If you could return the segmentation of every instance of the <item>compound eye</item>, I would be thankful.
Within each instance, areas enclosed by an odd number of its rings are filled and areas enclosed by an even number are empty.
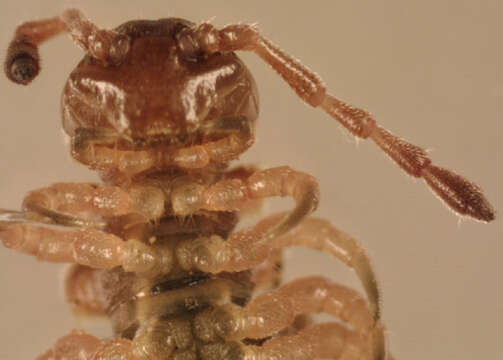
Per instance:
[[[12,81],[18,84],[27,85],[37,76],[40,70],[38,50],[35,45],[25,41],[21,41],[11,45],[9,49],[4,69],[7,77]]]

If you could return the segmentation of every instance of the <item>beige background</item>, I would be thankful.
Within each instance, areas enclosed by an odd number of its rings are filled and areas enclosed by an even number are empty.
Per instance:
[[[79,6],[100,26],[111,27],[134,18],[182,17],[200,21],[213,18],[216,25],[238,22],[258,23],[264,34],[323,76],[332,92],[349,101],[372,111],[386,128],[430,149],[436,163],[456,170],[480,184],[497,209],[503,208],[501,185],[503,70],[503,53],[501,47],[503,2],[497,1],[425,0],[345,1],[148,1],[19,1],[3,0],[0,4],[0,48],[5,50],[16,25],[23,21],[56,15],[69,4]],[[303,105],[272,71],[248,53],[244,56],[256,78],[261,92],[262,112],[257,143],[242,160],[268,166],[288,164],[317,176],[323,193],[319,213],[361,240],[371,253],[384,293],[384,318],[389,330],[389,342],[398,359],[502,359],[503,289],[501,280],[503,247],[501,219],[487,226],[469,220],[461,222],[436,199],[422,183],[404,176],[372,143],[356,142],[325,114]],[[15,86],[0,78],[0,169],[0,207],[17,209],[25,192],[58,181],[95,181],[93,173],[70,160],[59,132],[59,96],[66,77],[82,54],[65,36],[42,47],[43,71],[30,88]],[[97,325],[72,318],[60,294],[61,266],[41,263],[0,247],[0,359],[31,359],[71,328],[93,328]],[[286,278],[319,273],[360,288],[353,274],[327,256],[304,250],[289,251]],[[270,208],[289,205],[275,200]]]

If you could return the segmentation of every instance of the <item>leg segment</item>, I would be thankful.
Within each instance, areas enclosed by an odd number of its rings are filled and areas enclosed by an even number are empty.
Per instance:
[[[80,331],[74,331],[69,334],[57,340],[57,342],[46,352],[38,357],[37,360],[51,360],[74,359],[82,358],[91,360],[93,355],[101,345],[101,341],[97,338],[93,336]]]
[[[268,341],[261,347],[248,347],[245,351],[251,360],[273,359],[278,360],[301,360],[322,359],[361,360],[386,360],[386,353],[376,353],[372,351],[364,340],[357,334],[336,323],[324,323],[311,326],[301,331],[297,335],[279,337]]]
[[[112,359],[133,360],[136,358],[133,354],[133,344],[130,340],[124,339],[120,339],[100,340],[93,336],[80,331],[72,331],[71,333],[59,339],[53,346],[53,347],[37,358],[37,360],[54,360],[77,359],[108,360]]]
[[[370,348],[375,350],[376,358],[384,358],[385,348],[384,328],[379,321],[375,321],[373,315],[369,310],[365,299],[352,289],[333,283],[321,277],[312,277],[297,280],[287,284],[275,291],[258,296],[243,308],[232,306],[207,310],[196,317],[195,329],[201,333],[195,335],[201,337],[213,333],[218,337],[228,340],[240,340],[244,338],[260,339],[276,334],[291,325],[298,315],[313,313],[324,312],[334,316],[350,324],[360,337],[371,344]]]
[[[65,292],[67,301],[74,306],[74,312],[79,313],[93,315],[106,315],[106,309],[107,305],[105,301],[106,296],[104,290],[101,285],[100,278],[100,270],[80,265],[73,265],[67,275],[65,281]]]
[[[196,269],[207,272],[217,273],[223,271],[240,271],[253,268],[263,262],[277,249],[288,246],[298,245],[323,251],[330,254],[349,266],[354,268],[364,287],[375,319],[380,319],[380,294],[375,275],[368,256],[362,246],[353,238],[342,232],[325,220],[314,218],[306,219],[290,232],[277,238],[269,238],[265,235],[280,224],[285,217],[285,214],[277,214],[264,219],[252,228],[243,230],[233,234],[225,241],[216,236],[181,243],[176,251],[176,255],[180,264],[187,270]]]
[[[281,249],[277,249],[272,251],[269,257],[263,262],[252,269],[252,276],[251,280],[255,285],[254,290],[256,291],[276,289],[281,283],[283,262],[282,259],[282,253]]]
[[[127,183],[132,176],[153,169],[159,169],[171,165],[187,168],[202,168],[208,165],[211,160],[207,151],[200,145],[174,150],[161,146],[152,147],[141,150],[128,150],[118,149],[113,146],[119,139],[118,135],[106,131],[102,131],[94,129],[78,128],[72,138],[71,147],[72,156],[77,160],[92,169],[106,173],[113,172],[117,172],[127,179],[119,179]]]
[[[150,186],[143,186],[139,185],[133,186],[126,190],[118,187],[98,184],[76,183],[57,183],[48,187],[32,191],[25,197],[22,209],[35,212],[53,219],[57,224],[83,226],[93,226],[96,219],[85,220],[74,217],[72,215],[87,217],[112,217],[135,213],[144,216],[146,221],[158,219],[164,212],[164,194],[160,189]]]
[[[312,176],[294,170],[286,166],[256,172],[245,181],[238,179],[229,179],[223,180],[209,187],[198,184],[187,184],[173,190],[171,198],[174,213],[180,215],[187,215],[202,209],[213,211],[230,211],[237,210],[248,201],[276,196],[292,196],[296,202],[296,207],[286,218],[275,227],[270,229],[266,236],[269,239],[275,238],[285,233],[295,226],[305,217],[315,210],[318,203],[319,191],[317,182]]]
[[[224,174],[224,179],[226,180],[237,179],[245,182],[255,173],[259,171],[259,167],[247,165],[245,166],[240,166],[231,169]],[[239,213],[240,217],[250,215],[259,214],[262,209],[263,199],[247,200],[246,204],[242,204],[239,209]]]
[[[122,174],[128,179],[134,175],[153,168],[162,166],[162,153],[160,149],[156,148],[152,148],[134,151],[117,149],[116,144],[119,140],[119,135],[108,130],[78,128],[72,137],[71,142],[71,149],[72,157],[92,169],[104,172],[117,171]]]
[[[0,223],[0,237],[5,247],[35,256],[39,259],[52,262],[75,262],[80,264],[97,268],[111,268],[121,264],[121,254],[125,245],[121,238],[90,228],[69,228],[32,222],[25,223],[11,223],[4,227]]]
[[[356,332],[349,330],[337,323],[324,323],[310,326],[300,331],[296,335],[281,336],[267,341],[261,346],[248,346],[235,342],[225,342],[202,346],[201,356],[202,360],[233,360],[237,359],[256,360],[301,360],[324,359],[353,360],[393,360],[391,355],[377,349],[372,349],[366,341],[359,336]]]
[[[230,25],[220,30],[215,29],[212,25],[205,23],[185,35],[192,38],[205,53],[226,52],[241,50],[253,51],[277,72],[297,94],[300,98],[313,107],[320,107],[331,116],[338,121],[354,135],[365,139],[370,138],[405,171],[412,176],[423,178],[438,196],[452,209],[459,214],[470,216],[478,220],[487,222],[495,219],[494,211],[478,186],[453,172],[433,165],[425,150],[406,141],[394,135],[385,129],[377,125],[376,120],[366,111],[349,105],[327,93],[325,86],[322,81],[316,74],[282,51],[259,33],[255,27],[247,25]]]
[[[381,301],[380,292],[375,274],[369,257],[366,251],[354,238],[343,232],[334,226],[327,220],[316,218],[308,218],[297,227],[279,239],[277,246],[283,247],[296,245],[319,250],[330,254],[354,270],[360,280],[367,295],[371,309],[376,320],[380,318],[380,303]]]
[[[23,221],[22,216],[28,216],[29,213],[8,213],[4,211],[0,225],[0,238],[5,247],[35,256],[39,259],[52,262],[75,263],[93,268],[108,269],[121,265],[125,271],[139,273],[145,276],[154,276],[160,273],[168,274],[173,266],[173,254],[170,248],[161,244],[149,246],[140,241],[133,239],[125,241],[115,235],[91,228],[75,228],[36,222],[28,218]]]

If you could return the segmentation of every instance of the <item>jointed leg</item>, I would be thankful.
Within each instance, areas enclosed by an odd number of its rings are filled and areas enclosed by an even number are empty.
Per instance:
[[[326,323],[310,326],[291,336],[283,336],[267,341],[263,346],[248,346],[231,342],[214,344],[202,346],[200,355],[203,360],[234,360],[238,359],[257,360],[310,360],[320,358],[348,360],[386,360],[384,353],[377,356],[357,334],[336,323]],[[143,348],[135,345],[135,341],[124,339],[101,340],[91,335],[78,331],[74,331],[60,339],[48,351],[36,358],[39,360],[89,359],[96,360],[108,360],[118,358],[125,360],[135,360],[144,359]],[[386,359],[391,360],[391,355]]]
[[[23,221],[13,216],[9,219],[4,216],[0,223],[0,239],[6,247],[35,256],[39,259],[52,262],[59,262],[76,263],[94,268],[109,269],[121,265],[125,271],[141,273],[146,276],[154,276],[159,273],[169,273],[173,265],[173,255],[170,249],[159,245],[149,246],[140,241],[133,239],[126,241],[112,234],[91,228],[75,228],[30,221]]]
[[[6,223],[0,224],[0,238],[6,247],[35,256],[42,260],[53,262],[73,262],[97,268],[111,268],[120,265],[121,257],[125,243],[119,237],[91,228],[70,228],[33,222],[25,223]]]
[[[386,360],[384,353],[377,355],[369,348],[368,344],[355,333],[336,323],[324,323],[310,326],[291,336],[281,336],[267,341],[261,346],[248,346],[235,342],[227,342],[208,345],[202,347],[201,356],[202,360],[233,360],[237,359],[256,360],[303,360],[326,359],[351,360]],[[392,360],[390,354],[387,359]]]
[[[301,331],[295,335],[277,338],[269,340],[261,347],[251,347],[247,350],[255,355],[250,360],[260,359],[291,360],[331,359],[350,360],[384,360],[386,356],[382,353],[378,354],[373,354],[367,343],[356,333],[345,328],[339,324],[335,323],[324,323],[311,326]]]
[[[223,271],[235,272],[249,269],[259,264],[269,257],[271,250],[281,247],[272,245],[275,239],[286,233],[297,225],[316,208],[318,201],[318,185],[315,179],[308,174],[297,172],[287,167],[280,167],[256,172],[245,181],[238,179],[226,179],[208,187],[196,183],[188,184],[172,190],[171,201],[174,213],[181,215],[189,215],[200,209],[215,211],[231,211],[237,209],[248,201],[273,196],[291,196],[296,200],[296,206],[292,211],[279,219],[275,218],[271,221],[262,221],[254,227],[233,234],[225,241],[216,235],[209,238],[190,239],[181,243],[176,250],[176,255],[180,264],[185,270],[198,269],[202,271],[215,273]]]
[[[117,149],[115,145],[119,139],[119,135],[108,130],[78,128],[72,137],[71,148],[72,156],[77,160],[85,164],[92,169],[104,172],[115,171],[125,174],[128,179],[134,175],[153,168],[160,167],[162,164],[163,158],[161,149],[155,148],[151,148],[143,150],[125,150]]]
[[[48,187],[32,191],[25,197],[22,209],[35,212],[52,219],[58,224],[82,226],[94,226],[98,217],[114,217],[133,213],[142,215],[146,221],[158,219],[164,212],[164,193],[159,189],[151,186],[135,185],[126,190],[120,187],[98,184],[76,183],[57,183]]]
[[[120,339],[100,340],[93,336],[80,331],[72,331],[71,333],[61,338],[48,351],[36,358],[39,360],[64,360],[68,359],[103,360],[117,359],[126,360],[132,360],[136,359],[133,354],[133,344],[130,340],[124,339]]]
[[[120,187],[100,184],[76,183],[57,183],[48,187],[31,191],[25,198],[23,202],[23,209],[51,219],[57,224],[72,226],[88,226],[101,228],[105,226],[98,218],[103,217],[115,217],[130,214],[135,214],[143,216],[146,222],[159,219],[164,213],[165,197],[163,190],[157,187],[146,185],[134,184],[125,189]],[[210,187],[205,195],[207,197],[215,197],[215,193],[221,189],[228,192],[227,184],[237,185],[239,189],[245,180],[245,176],[251,179],[254,172],[250,169],[241,168],[234,173],[229,173],[222,186],[217,185]],[[186,211],[187,205],[180,205],[187,201],[186,192],[186,185],[182,190],[172,197],[175,202],[175,214],[180,215],[187,215]],[[214,210],[218,207],[226,206],[219,203],[214,204],[208,199],[200,199],[208,203],[198,208],[188,208],[193,212],[202,208],[209,210]],[[240,206],[245,209],[250,203],[256,207],[252,200]],[[229,210],[234,203],[226,205]],[[289,175],[284,170],[285,176]]]
[[[481,221],[490,221],[494,219],[494,210],[482,193],[479,187],[451,171],[433,165],[425,150],[398,137],[378,125],[373,117],[366,111],[349,105],[327,93],[325,86],[322,81],[316,74],[282,51],[268,40],[259,34],[256,28],[248,25],[230,25],[220,30],[215,29],[212,25],[205,23],[189,32],[185,36],[192,37],[195,43],[199,44],[201,50],[207,53],[236,51],[241,50],[253,51],[274,69],[288,84],[297,94],[300,98],[313,107],[320,107],[331,116],[337,120],[354,135],[365,139],[370,138],[405,171],[412,176],[423,178],[426,182],[445,203],[460,215],[467,215]]]
[[[305,173],[299,172],[285,166],[255,172],[245,182],[241,179],[226,179],[208,187],[197,183],[186,184],[174,189],[171,195],[171,201],[174,213],[180,215],[188,215],[202,209],[213,211],[231,211],[238,210],[250,200],[253,200],[276,196],[289,196],[295,199],[296,205],[292,212],[273,228],[270,228],[265,236],[269,239],[275,238],[285,233],[295,226],[305,217],[315,210],[318,204],[319,191],[317,182],[313,177]]]
[[[74,306],[74,312],[93,315],[105,315],[107,305],[105,302],[106,297],[100,280],[101,272],[99,269],[94,269],[86,266],[78,265],[73,265],[66,277],[65,282],[65,292],[67,302]]]
[[[316,312],[326,312],[350,324],[358,335],[359,341],[365,350],[372,349],[373,359],[384,359],[385,345],[384,328],[380,323],[375,321],[367,306],[367,302],[355,291],[340,285],[334,284],[323,278],[317,277],[296,280],[287,284],[275,291],[258,296],[243,308],[232,306],[207,310],[196,317],[195,324],[196,336],[210,338],[221,338],[227,341],[247,338],[260,339],[276,334],[291,325],[298,315]],[[303,348],[297,345],[296,349]]]
[[[380,292],[375,274],[369,257],[364,247],[357,242],[354,238],[340,230],[328,221],[323,219],[311,217],[305,220],[298,226],[283,236],[279,238],[275,246],[284,247],[297,245],[315,249],[330,254],[348,266],[354,269],[364,288],[368,298],[370,307],[376,320],[380,318]]]
[[[180,264],[188,270],[195,268],[203,271],[217,273],[221,271],[239,271],[252,268],[262,263],[277,249],[288,246],[298,245],[316,249],[330,254],[354,269],[362,282],[368,298],[375,320],[380,318],[380,295],[375,275],[368,256],[362,246],[353,238],[342,232],[325,220],[313,218],[309,218],[300,223],[297,227],[284,235],[277,238],[269,238],[265,235],[278,226],[285,217],[285,214],[277,214],[264,219],[252,228],[243,230],[233,234],[225,241],[218,237],[214,236],[208,239],[198,239],[180,244],[176,255]]]
[[[160,268],[167,270],[171,267],[173,255],[169,249],[162,249],[145,245],[139,241],[131,240],[125,242],[117,236],[92,228],[74,228],[54,225],[41,223],[39,219],[32,220],[29,212],[19,214],[12,212],[0,219],[0,236],[5,246],[33,255],[45,260],[59,262],[73,262],[96,268],[108,268],[121,265],[128,271],[156,273]],[[213,272],[224,271],[238,271],[251,268],[253,260],[257,264],[265,260],[269,255],[269,242],[291,229],[316,208],[318,191],[317,183],[311,176],[283,167],[254,173],[245,183],[238,179],[224,180],[208,188],[202,195],[199,207],[188,212],[189,215],[200,208],[211,210],[231,210],[250,199],[257,199],[270,196],[292,196],[297,204],[294,210],[280,221],[270,222],[267,226],[262,223],[253,229],[239,232],[231,236],[225,247],[226,254],[230,256],[229,249],[235,248],[233,252],[241,251],[245,253],[249,242],[262,253],[258,256],[252,252],[252,259],[247,256],[232,259],[227,265],[221,256],[216,264],[203,264],[204,270]],[[59,210],[75,211],[94,210],[101,206],[100,202],[123,202],[122,206],[105,206],[102,211],[108,215],[126,212],[135,207],[130,204],[143,204],[148,213],[162,214],[164,199],[162,192],[148,187],[140,188],[137,199],[134,190],[128,194],[115,187],[103,186],[96,188],[83,184],[59,184],[52,188],[43,189],[29,195],[25,202],[25,206],[44,215],[54,216],[56,221],[62,218],[68,220]],[[204,239],[198,241],[190,241],[177,249],[177,255],[183,266],[189,269],[199,266],[198,261],[205,257],[193,258],[194,252],[189,248],[211,246],[212,242]],[[80,202],[67,204],[58,196],[60,190],[67,196],[85,199],[96,191],[103,195],[97,203],[90,199]],[[189,198],[193,201],[193,196],[187,197],[187,191],[178,192],[174,189],[172,197],[173,207]],[[223,242],[217,235],[211,238]]]
[[[255,285],[255,291],[268,290],[274,289],[278,287],[281,282],[283,261],[282,260],[282,253],[281,249],[277,249],[273,251],[265,261],[251,269],[252,273],[252,281]]]
[[[48,350],[42,355],[38,356],[36,360],[55,360],[70,359],[82,357],[85,359],[91,359],[93,355],[100,346],[101,342],[98,338],[80,331],[74,331],[69,334],[57,340],[57,342]]]
[[[133,240],[125,242],[117,236],[100,230],[107,225],[102,217],[111,217],[134,213],[141,222],[147,223],[160,217],[164,212],[164,195],[161,190],[150,186],[134,186],[127,191],[113,186],[76,183],[59,183],[46,188],[33,191],[27,195],[23,204],[24,212],[9,211],[1,210],[0,223],[0,238],[6,247],[36,256],[40,259],[55,262],[74,262],[96,268],[109,268],[122,265],[131,271],[149,271],[157,267],[156,263],[167,258],[162,251],[158,251],[156,259],[148,265],[140,255],[156,252],[139,241]],[[132,228],[124,231],[134,232],[137,228]],[[145,231],[140,231],[140,236]]]
[[[228,171],[224,173],[224,178],[222,179],[228,180],[237,179],[245,182],[255,173],[259,171],[258,167],[251,165],[245,165],[232,168]],[[262,209],[263,199],[260,198],[255,200],[250,200],[243,204],[239,208],[239,213],[240,217],[250,215],[259,214]]]

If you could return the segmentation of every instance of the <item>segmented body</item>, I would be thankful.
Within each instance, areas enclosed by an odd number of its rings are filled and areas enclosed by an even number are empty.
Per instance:
[[[319,191],[315,178],[286,166],[263,170],[243,167],[228,170],[228,163],[252,146],[259,99],[253,77],[233,51],[250,50],[272,66],[307,104],[323,109],[356,136],[372,140],[408,174],[422,179],[455,211],[482,221],[492,221],[495,213],[477,186],[451,171],[435,166],[424,150],[382,129],[368,112],[349,105],[328,94],[320,78],[260,35],[252,25],[231,25],[219,31],[207,23],[196,25],[181,19],[127,22],[114,30],[99,29],[76,10],[66,10],[61,17],[20,25],[9,49],[5,67],[9,79],[27,85],[39,72],[38,44],[65,30],[88,53],[70,76],[62,97],[63,129],[70,138],[72,157],[100,173],[103,184],[60,183],[31,192],[24,200],[22,212],[2,211],[0,234],[4,245],[47,261],[76,263],[67,280],[67,299],[84,310],[110,316],[116,337],[105,341],[81,332],[73,332],[62,338],[39,359],[60,359],[78,356],[88,359],[265,360],[274,359],[305,360],[314,358],[373,359],[392,358],[386,350],[384,326],[381,322],[380,297],[370,259],[357,241],[324,220],[307,217],[317,208]],[[321,277],[302,278],[279,287],[280,249],[295,244],[327,252],[354,269],[366,292],[367,300],[353,290]],[[293,211],[269,216],[252,227],[237,231],[238,214],[254,208],[259,200],[274,196],[290,196],[296,201]],[[326,312],[351,325],[347,327],[338,323],[310,324],[306,319],[313,312]],[[263,294],[253,297],[256,290],[269,290]]]

